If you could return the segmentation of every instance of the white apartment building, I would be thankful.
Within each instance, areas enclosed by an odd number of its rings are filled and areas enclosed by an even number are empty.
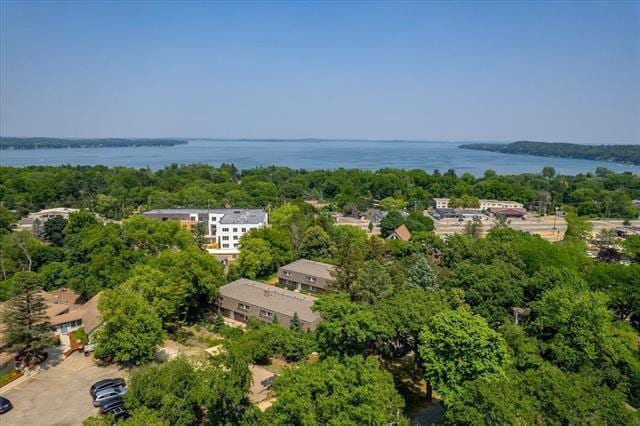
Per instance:
[[[208,253],[234,256],[239,254],[240,238],[252,229],[266,227],[268,223],[267,213],[260,209],[156,209],[143,213],[144,216],[165,221],[170,220],[179,221],[184,228],[195,232],[200,224],[204,228],[206,237],[209,243],[207,249]]]

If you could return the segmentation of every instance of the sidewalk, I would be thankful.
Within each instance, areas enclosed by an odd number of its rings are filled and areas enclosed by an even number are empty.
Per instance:
[[[46,350],[49,355],[46,361],[37,366],[32,370],[27,370],[22,376],[0,388],[0,394],[4,394],[14,388],[30,380],[41,372],[47,370],[51,367],[57,365],[63,361],[64,361],[64,357],[60,348],[53,347]]]

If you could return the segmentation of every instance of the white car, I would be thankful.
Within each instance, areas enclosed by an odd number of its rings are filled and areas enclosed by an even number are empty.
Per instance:
[[[93,404],[96,407],[100,406],[101,403],[116,397],[122,396],[127,393],[127,389],[124,385],[115,387],[104,389],[97,392],[94,399]]]

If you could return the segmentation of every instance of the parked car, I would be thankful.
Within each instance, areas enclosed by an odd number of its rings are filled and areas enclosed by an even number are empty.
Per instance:
[[[93,402],[93,405],[96,407],[100,406],[104,402],[113,399],[117,397],[121,397],[127,392],[127,388],[123,386],[115,387],[101,390],[97,392]]]
[[[115,397],[112,399],[104,401],[99,405],[99,409],[100,413],[106,413],[117,407],[123,406],[124,404],[124,398],[122,397]]]
[[[93,384],[90,389],[90,394],[95,400],[96,392],[113,387],[123,386],[126,384],[122,378],[112,378],[108,379],[101,380]]]
[[[85,345],[83,349],[84,356],[89,357],[93,351],[95,351],[96,344],[89,344],[87,345]]]
[[[129,417],[128,411],[122,406],[115,408],[106,414],[110,414],[113,415],[113,416],[116,421],[120,419],[124,419],[128,417]]]
[[[8,399],[5,398],[0,396],[0,414],[6,413],[6,412],[10,411],[13,407],[11,403]]]
[[[127,410],[122,406],[118,406],[120,407],[116,407],[107,413],[113,415],[113,417],[117,420],[121,418],[125,418],[129,416]]]

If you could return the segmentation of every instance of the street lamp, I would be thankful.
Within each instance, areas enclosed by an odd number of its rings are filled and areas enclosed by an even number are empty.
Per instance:
[[[559,208],[557,207],[555,207],[554,224],[553,229],[555,233],[556,228],[557,218]]]

